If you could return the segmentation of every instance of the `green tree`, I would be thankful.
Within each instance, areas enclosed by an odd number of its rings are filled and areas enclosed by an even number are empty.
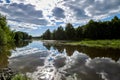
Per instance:
[[[75,34],[75,30],[73,26],[71,25],[73,24],[68,23],[65,28],[67,40],[74,40],[76,35]]]
[[[96,27],[95,22],[92,20],[90,20],[86,26],[85,24],[84,33],[84,34],[86,38],[94,39],[96,34],[96,28],[95,30]]]
[[[76,34],[76,40],[82,40],[83,38],[83,28],[80,26],[75,30]]]
[[[51,38],[51,33],[49,29],[48,28],[45,32],[44,34],[43,32],[42,38],[45,39],[50,40]]]
[[[62,26],[58,27],[57,31],[55,33],[56,39],[59,40],[65,40],[66,38],[65,32]]]
[[[116,15],[112,20],[111,22],[112,26],[111,24],[112,28],[112,33],[114,37],[114,38],[119,39],[120,39],[120,20]]]
[[[110,21],[98,21],[100,22],[96,21],[90,20],[86,25],[80,26],[79,27],[75,29],[72,25],[73,24],[68,23],[65,28],[65,30],[61,27],[62,26],[58,27],[58,29],[53,31],[52,35],[51,33],[52,39],[60,40],[64,40],[62,39],[67,40],[79,40],[87,38],[88,39],[120,39],[120,19],[116,16]],[[45,40],[47,35],[48,37],[48,34],[46,34],[50,31],[46,31],[43,35],[43,36]],[[49,35],[50,37],[50,32]]]
[[[53,40],[57,40],[56,30],[54,30],[52,34],[51,35],[51,36]]]
[[[0,45],[7,44],[7,38],[5,33],[0,27]]]
[[[8,25],[7,26],[7,22],[6,17],[0,14],[0,29],[1,33],[0,31],[1,39],[0,43],[2,43],[6,44],[14,41],[13,35],[14,36],[12,31],[10,29]]]
[[[17,41],[29,39],[31,39],[32,36],[27,34],[26,32],[25,32],[18,31],[14,33],[14,39]]]

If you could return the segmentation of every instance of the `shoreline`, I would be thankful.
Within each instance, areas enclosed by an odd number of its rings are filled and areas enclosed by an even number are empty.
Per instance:
[[[120,49],[120,40],[85,40],[77,41],[63,40],[42,40],[45,44],[46,45],[59,45],[57,46],[62,45],[78,46],[91,47],[100,48],[107,48],[116,49]]]
[[[65,45],[78,46],[83,46],[90,47],[103,48],[109,48],[116,49],[120,49],[120,40],[84,40],[80,41],[70,41],[65,43]]]

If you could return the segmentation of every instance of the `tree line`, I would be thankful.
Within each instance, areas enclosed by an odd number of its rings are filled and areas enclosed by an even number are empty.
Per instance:
[[[28,35],[27,33],[18,31],[19,32],[12,31],[10,30],[10,26],[8,26],[7,22],[6,17],[0,14],[0,45],[7,44],[8,43],[12,43],[10,42],[14,43],[15,41],[26,40],[24,39],[29,39],[33,36]]]
[[[54,40],[76,40],[91,39],[95,40],[100,39],[120,39],[120,19],[116,16],[110,21],[98,21],[100,22],[92,20],[90,20],[86,25],[78,26],[77,28],[73,28],[75,27],[71,24],[70,23],[66,24],[65,28],[64,28],[61,26],[57,28],[57,29],[52,32],[51,33],[49,29],[44,32],[41,36],[42,39],[51,40],[51,39]]]

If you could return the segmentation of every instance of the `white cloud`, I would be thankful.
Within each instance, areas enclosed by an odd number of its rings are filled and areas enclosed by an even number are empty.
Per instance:
[[[7,23],[12,25],[10,26],[12,30],[16,30],[17,31],[22,30],[26,30],[24,29],[28,30],[32,29],[33,30],[37,29],[41,26],[37,25],[28,23],[21,22],[21,23],[14,21],[7,21],[9,22]]]
[[[106,17],[120,13],[120,1],[118,0],[108,0],[110,1],[104,0],[48,0],[50,1],[46,0],[11,0],[11,3],[9,4],[4,4],[0,5],[0,12],[6,15],[9,21],[15,21],[20,23],[18,24],[24,24],[22,23],[28,24],[32,24],[28,26],[32,29],[31,26],[31,25],[36,27],[36,25],[49,26],[55,26],[57,25],[56,22],[63,22],[62,24],[68,23],[77,24],[83,24],[87,22],[91,19],[97,20],[101,20],[102,18],[106,18]],[[21,26],[25,27],[24,25]]]
[[[69,18],[70,21],[72,17],[73,18],[74,18],[74,22],[73,23],[77,22],[81,22],[82,20],[82,22],[86,20],[87,21],[91,19],[95,19],[100,20],[102,18],[106,18],[104,17],[110,16],[112,15],[120,12],[120,1],[116,0],[112,1],[114,0],[105,1],[107,0],[79,0],[81,1],[77,0],[72,1],[66,0],[64,0],[63,5],[64,6],[70,8],[66,11],[64,11],[68,14],[70,14],[70,10],[72,13],[72,14]],[[77,17],[75,18],[73,17]]]

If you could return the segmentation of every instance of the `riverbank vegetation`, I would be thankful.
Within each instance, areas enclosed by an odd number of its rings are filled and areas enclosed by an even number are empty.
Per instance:
[[[19,74],[14,75],[14,71],[13,73],[9,68],[5,68],[4,70],[4,67],[7,67],[8,61],[8,56],[9,56],[11,55],[9,50],[12,49],[13,49],[17,46],[16,43],[17,43],[24,40],[29,39],[33,38],[32,37],[32,36],[27,34],[27,33],[19,31],[12,31],[10,28],[10,26],[8,26],[6,17],[0,14],[0,53],[1,57],[0,57],[1,59],[0,60],[0,79],[3,80],[29,80],[28,78]],[[5,64],[3,65],[1,65],[1,64]]]
[[[81,41],[73,41],[65,43],[67,45],[78,45],[90,47],[104,48],[111,48],[116,49],[120,49],[120,40],[83,40]]]
[[[51,33],[49,29],[45,31],[41,37],[43,39],[48,40],[52,39],[53,40],[79,40],[77,41],[86,39],[97,40],[112,39],[120,39],[120,19],[116,16],[110,21],[98,21],[100,22],[91,20],[85,25],[83,25],[76,28],[74,28],[72,24],[68,23],[64,29],[62,26],[61,26],[56,29],[58,30],[55,30],[52,32]]]
[[[56,29],[58,30],[55,30],[52,32],[51,33],[49,29],[46,31],[45,31],[41,37],[42,39],[47,40],[64,40],[68,41],[68,42],[64,44],[75,45],[79,45],[91,47],[101,47],[106,48],[104,47],[109,48],[120,48],[120,19],[116,16],[110,21],[98,21],[100,22],[91,20],[85,25],[80,26],[76,28],[74,28],[74,26],[72,24],[68,23],[64,29],[62,26],[61,26]]]
[[[29,80],[31,79],[27,77],[27,76],[20,73],[14,72],[16,71],[11,70],[11,68],[3,68],[1,69],[0,67],[0,80]]]

